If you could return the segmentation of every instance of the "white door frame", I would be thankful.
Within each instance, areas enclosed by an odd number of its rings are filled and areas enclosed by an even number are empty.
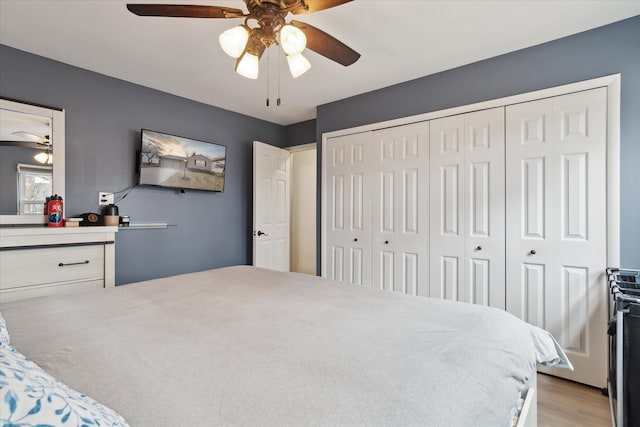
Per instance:
[[[315,149],[317,150],[317,144],[314,142],[310,143],[307,143],[299,145],[292,146],[286,147],[281,147],[284,149],[292,153],[301,151],[305,151]]]
[[[322,134],[321,217],[321,276],[326,278],[326,245],[327,213],[325,208],[327,204],[327,185],[325,181],[326,175],[327,155],[326,144],[328,138],[398,126],[480,110],[509,105],[550,97],[602,87],[607,87],[607,191],[606,199],[607,203],[607,265],[617,267],[620,263],[620,176],[619,172],[620,156],[620,94],[621,74],[615,74],[574,83],[462,106],[357,127],[324,133]]]

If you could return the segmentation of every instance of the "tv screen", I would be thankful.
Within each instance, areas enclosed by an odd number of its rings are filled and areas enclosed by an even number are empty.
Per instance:
[[[150,185],[180,189],[190,189],[220,192],[224,190],[226,156],[226,146],[144,129],[141,129],[141,144],[139,164],[139,185]]]

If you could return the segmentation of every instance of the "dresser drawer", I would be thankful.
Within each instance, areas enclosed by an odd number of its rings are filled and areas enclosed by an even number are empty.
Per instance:
[[[10,250],[0,252],[0,289],[9,289],[37,285],[79,281],[104,280],[104,266],[105,252],[104,245],[92,245],[90,246],[80,246],[28,249]]]

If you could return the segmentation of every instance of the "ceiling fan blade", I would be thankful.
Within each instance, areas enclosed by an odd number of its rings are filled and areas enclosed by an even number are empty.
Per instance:
[[[303,4],[296,8],[291,11],[291,13],[296,14],[302,14],[314,12],[330,8],[344,4],[353,1],[351,0],[303,0]]]
[[[48,145],[49,143],[49,135],[42,136],[34,134],[34,133],[23,131],[15,131],[17,132],[12,132],[12,134],[17,135],[24,137],[33,142],[35,142],[42,145]]]
[[[127,9],[131,12],[139,16],[177,17],[200,18],[235,18],[245,16],[242,10],[234,8],[211,6],[187,5],[151,4],[127,4]]]
[[[48,148],[48,145],[35,142],[25,141],[10,141],[0,140],[0,146],[9,146],[24,147],[45,150]]]
[[[305,23],[293,20],[290,23],[304,32],[307,39],[307,48],[340,64],[348,66],[354,63],[362,56],[357,52],[327,33],[315,27]]]

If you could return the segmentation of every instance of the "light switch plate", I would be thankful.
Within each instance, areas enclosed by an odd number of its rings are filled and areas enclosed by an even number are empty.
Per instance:
[[[114,195],[113,193],[103,192],[99,192],[99,205],[102,206],[112,204],[114,203]]]

